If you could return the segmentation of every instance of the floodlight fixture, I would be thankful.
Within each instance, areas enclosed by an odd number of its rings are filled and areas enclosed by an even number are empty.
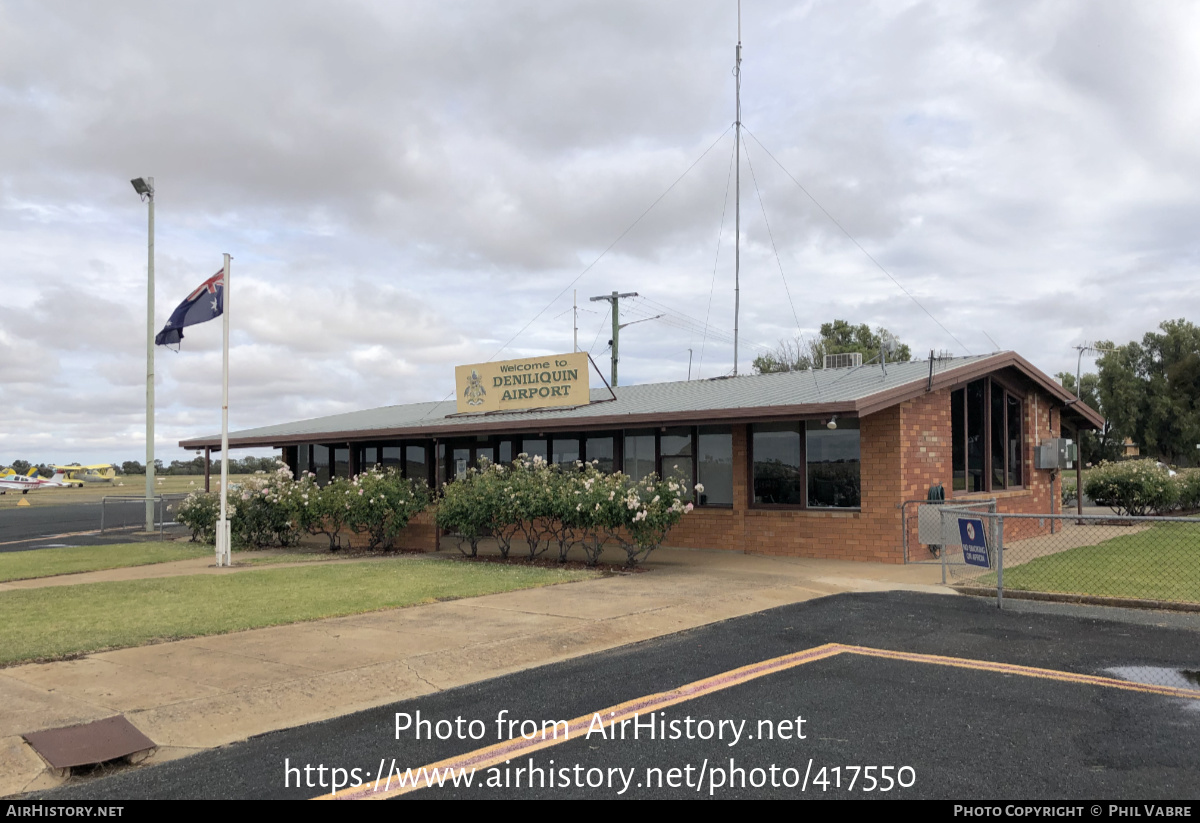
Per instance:
[[[145,178],[136,178],[131,181],[136,193],[137,193],[143,197],[153,196],[154,192],[152,184],[147,182]]]
[[[837,422],[836,424],[837,414],[832,415],[826,425],[827,429],[832,430],[837,430]]]

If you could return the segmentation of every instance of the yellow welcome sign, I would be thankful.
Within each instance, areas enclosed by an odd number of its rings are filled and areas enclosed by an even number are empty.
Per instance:
[[[457,413],[470,413],[547,407],[584,405],[590,403],[589,360],[585,352],[515,360],[456,366]]]

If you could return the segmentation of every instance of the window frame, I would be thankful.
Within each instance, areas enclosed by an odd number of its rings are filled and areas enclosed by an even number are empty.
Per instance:
[[[950,391],[951,439],[951,489],[954,494],[969,495],[1028,490],[1030,486],[1029,460],[1025,448],[1027,405],[1027,395],[1004,380],[992,375],[971,381]],[[983,392],[982,455],[982,489],[969,490],[970,470],[969,392],[971,387],[982,383]],[[1017,451],[1019,482],[1012,484],[1013,471],[1010,462],[1010,400],[1016,401],[1018,412]],[[995,482],[994,439],[998,430],[1002,436],[1004,465],[1002,469],[1003,484]],[[955,486],[960,465],[956,461],[954,451],[956,446],[962,449],[963,489]],[[996,422],[994,412],[997,398],[1002,411],[1001,419]]]
[[[827,416],[754,422],[746,425],[746,449],[747,455],[746,470],[747,505],[749,509],[768,510],[830,512],[862,512],[862,437],[861,418],[845,415],[842,419],[854,419],[859,424],[856,430],[859,434],[859,505],[842,507],[834,506],[812,506],[808,505],[809,493],[809,471],[807,425],[811,421],[828,420]],[[799,437],[799,463],[802,470],[803,486],[799,504],[768,503],[755,502],[754,480],[755,476],[754,438],[756,425],[777,425],[781,423],[794,424]]]

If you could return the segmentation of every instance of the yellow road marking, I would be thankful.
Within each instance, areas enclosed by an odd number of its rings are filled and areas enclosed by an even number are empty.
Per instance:
[[[516,757],[561,744],[588,731],[598,714],[605,725],[633,719],[636,714],[645,714],[733,687],[764,676],[842,654],[850,654],[1008,674],[1196,700],[1200,700],[1200,691],[1135,683],[1118,679],[1010,664],[831,643],[742,667],[687,684],[671,691],[643,696],[567,721],[567,732],[560,738],[556,735],[548,739],[537,736],[532,739],[517,737],[414,769],[410,773],[426,775],[422,783],[392,786],[400,780],[395,771],[385,779],[314,798],[318,800],[379,800],[392,798],[434,785],[427,775],[434,770],[443,773],[465,769],[486,769]]]

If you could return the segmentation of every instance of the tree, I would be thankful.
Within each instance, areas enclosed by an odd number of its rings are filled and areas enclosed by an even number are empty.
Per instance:
[[[862,353],[864,363],[879,356],[884,337],[890,333],[882,327],[873,332],[867,324],[855,326],[844,320],[838,319],[820,326],[820,338],[805,342],[797,338],[792,341],[781,341],[779,347],[770,353],[756,357],[752,365],[756,373],[770,373],[822,368],[826,354]],[[912,359],[909,346],[897,341],[896,350],[886,357],[892,361],[908,361]]]
[[[1160,323],[1160,333],[1148,332],[1139,343],[1131,342],[1099,357],[1099,400],[1115,431],[1133,438],[1144,454],[1156,456],[1169,464],[1192,463],[1197,459],[1197,445],[1200,441],[1200,328],[1184,319]],[[1100,343],[1096,348],[1110,348],[1112,344]]]
[[[1079,437],[1080,460],[1086,465],[1097,463],[1104,460],[1115,460],[1120,456],[1125,435],[1119,433],[1115,430],[1111,419],[1106,414],[1104,427],[1098,431],[1085,430],[1080,432]],[[1080,380],[1082,386],[1081,393],[1076,392],[1076,376],[1066,372],[1059,372],[1055,378],[1070,392],[1080,394],[1081,401],[1093,409],[1105,415],[1099,396],[1099,376],[1093,373],[1083,374]]]
[[[122,463],[121,469],[124,474],[129,475],[144,475],[146,470],[143,465],[136,461],[126,461]]]
[[[27,461],[19,459],[12,462],[11,467],[16,474],[24,476],[27,475],[32,465]]]

